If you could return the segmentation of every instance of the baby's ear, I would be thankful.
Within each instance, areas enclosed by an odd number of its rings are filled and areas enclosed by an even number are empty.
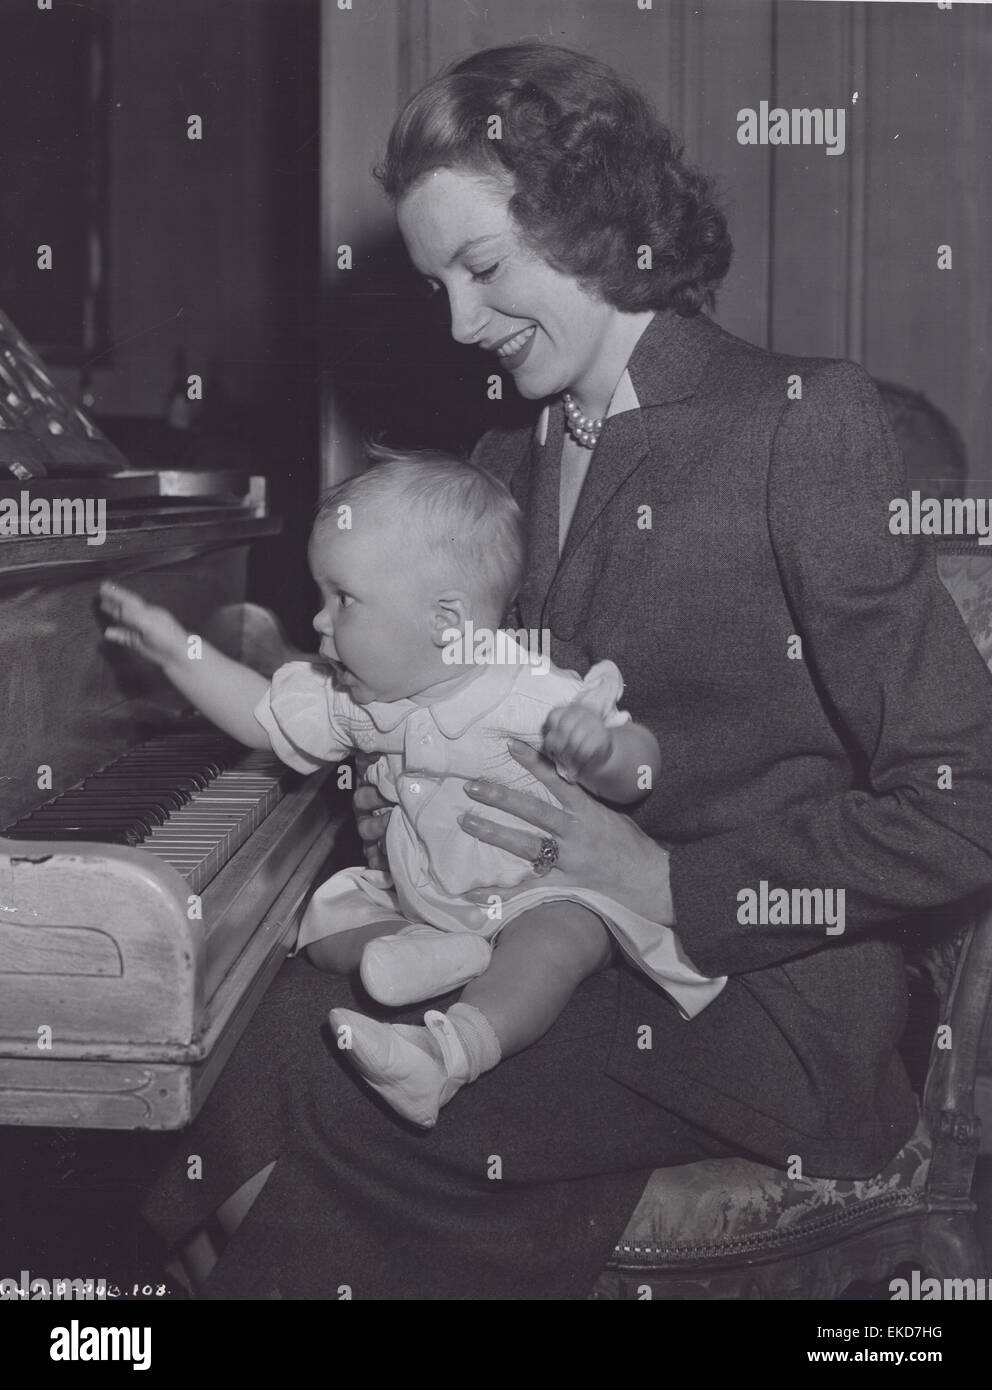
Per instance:
[[[469,617],[470,606],[466,596],[459,593],[447,593],[435,600],[430,626],[432,642],[437,647],[445,646],[454,639],[455,634],[462,635]]]

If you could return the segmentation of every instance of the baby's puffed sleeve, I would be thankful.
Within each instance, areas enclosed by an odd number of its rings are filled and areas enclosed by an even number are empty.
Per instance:
[[[329,763],[341,761],[353,751],[353,745],[346,726],[335,707],[335,692],[327,671],[311,663],[298,661],[285,664],[274,672],[269,689],[254,710],[254,715],[269,737],[274,753],[289,766],[301,772],[310,773]]]
[[[573,702],[590,709],[601,716],[606,726],[611,728],[623,725],[631,721],[630,711],[621,711],[617,707],[624,691],[624,682],[616,664],[606,659],[595,664],[589,669]]]

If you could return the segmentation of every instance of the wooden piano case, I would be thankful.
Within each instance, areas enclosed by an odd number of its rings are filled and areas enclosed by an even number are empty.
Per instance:
[[[304,785],[285,797],[253,839],[202,894],[202,919],[188,919],[186,883],[173,870],[130,848],[0,842],[0,1123],[131,1129],[173,1129],[187,1124],[199,1108],[261,996],[292,945],[306,895],[326,863],[333,818],[318,787]]]
[[[181,873],[139,847],[86,841],[7,839],[2,830],[144,740],[186,727],[188,712],[154,667],[103,641],[97,587],[108,576],[126,583],[235,656],[244,657],[241,628],[248,548],[280,530],[266,510],[264,480],[231,475],[178,478],[131,471],[92,423],[59,397],[42,366],[7,320],[0,315],[4,397],[0,402],[0,504],[28,488],[32,496],[105,498],[110,522],[102,544],[81,535],[0,534],[0,1065],[0,1124],[172,1130],[189,1122],[216,1078],[258,1000],[292,944],[307,892],[321,872],[347,808],[323,773],[308,778],[283,770],[280,800],[194,899]]]

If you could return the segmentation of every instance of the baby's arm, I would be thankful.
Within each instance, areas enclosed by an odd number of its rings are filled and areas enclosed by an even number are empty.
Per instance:
[[[580,704],[575,703],[552,710],[545,725],[544,751],[591,793],[599,798],[616,803],[627,804],[641,800],[652,788],[661,768],[660,748],[654,735],[644,726],[631,722],[609,728],[598,713]]]
[[[100,588],[102,609],[115,621],[104,633],[108,640],[136,651],[158,666],[173,684],[212,722],[235,739],[251,747],[268,749],[270,745],[269,736],[254,717],[253,711],[269,687],[269,681],[257,672],[227,657],[201,639],[196,657],[190,655],[189,634],[166,609],[146,604],[136,593],[106,581]]]

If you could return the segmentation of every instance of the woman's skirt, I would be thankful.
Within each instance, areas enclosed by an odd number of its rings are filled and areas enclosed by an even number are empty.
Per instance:
[[[275,1159],[272,1175],[225,1248],[202,1292],[209,1299],[581,1299],[587,1296],[636,1205],[652,1169],[730,1153],[723,1143],[605,1076],[616,1025],[617,969],[589,978],[540,1043],[505,1061],[456,1096],[430,1132],[406,1124],[352,1073],[337,1052],[326,1017],[332,1007],[350,1007],[395,1021],[419,1022],[424,1008],[388,1012],[353,993],[352,982],[320,973],[299,957],[287,962],[270,988],[194,1125],[180,1136],[144,1205],[144,1215],[170,1245],[189,1234],[246,1180]]]

